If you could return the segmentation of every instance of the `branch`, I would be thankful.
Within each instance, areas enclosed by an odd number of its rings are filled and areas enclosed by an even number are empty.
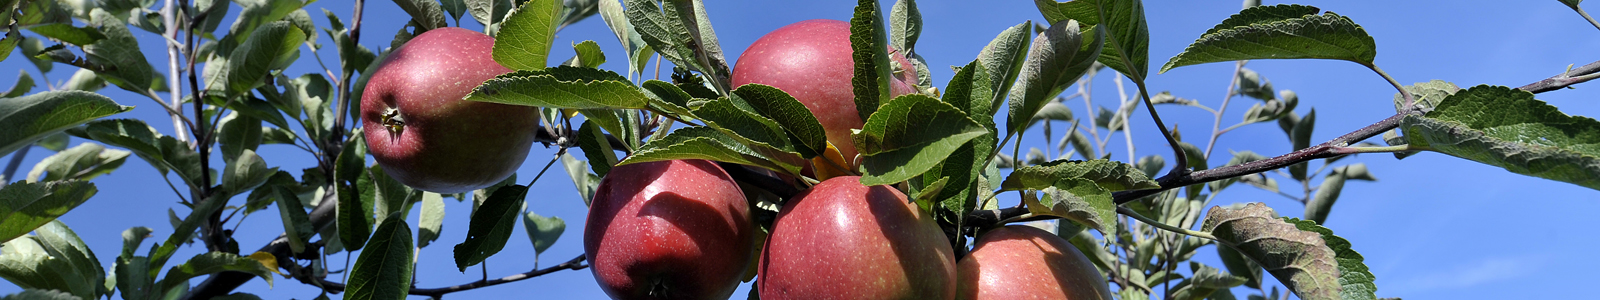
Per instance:
[[[1596,61],[1580,67],[1572,69],[1561,74],[1533,83],[1518,88],[1534,93],[1540,93],[1559,89],[1594,79],[1594,76],[1584,76],[1595,74],[1600,70],[1600,61]]]
[[[518,281],[566,270],[580,270],[590,267],[584,263],[585,255],[578,256],[558,265],[541,269],[537,269],[496,279],[475,281],[471,283],[437,288],[413,288],[408,291],[408,295],[416,295],[427,296],[437,299],[446,294]],[[345,290],[346,284],[329,281],[323,278],[299,278],[303,282],[320,286],[329,293],[339,293]]]

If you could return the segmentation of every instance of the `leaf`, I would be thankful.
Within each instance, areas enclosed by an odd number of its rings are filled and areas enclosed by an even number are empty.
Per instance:
[[[543,253],[557,241],[566,228],[566,223],[560,218],[555,216],[545,217],[533,212],[528,212],[523,217],[523,223],[529,238],[532,243],[537,255]]]
[[[399,182],[388,175],[381,166],[375,165],[368,169],[372,183],[372,200],[363,199],[362,202],[371,202],[376,218],[374,223],[383,223],[385,219],[396,213],[403,218],[408,214],[415,199],[420,199],[421,193]],[[362,191],[363,198],[369,197],[366,191]]]
[[[561,66],[540,71],[530,72],[515,72],[499,76],[485,82],[465,98],[466,100],[551,108],[586,109],[637,109],[646,107],[648,99],[640,90],[620,75],[610,71]]]
[[[1044,199],[1036,199],[1032,197],[1024,197],[1023,202],[1031,213],[1035,215],[1054,216],[1062,217],[1093,228],[1103,233],[1111,233],[1116,221],[1116,206],[1110,191],[1090,180],[1081,178],[1067,178],[1055,182],[1053,193],[1048,193]]]
[[[511,0],[465,0],[468,11],[474,18],[478,22],[486,27],[494,27],[495,23],[501,22],[514,6]]]
[[[48,223],[84,202],[98,192],[92,182],[69,180],[68,181],[30,182],[16,182],[0,188],[0,241],[9,241]]]
[[[138,41],[126,27],[124,21],[102,10],[93,10],[91,14],[90,26],[98,27],[105,38],[82,47],[89,65],[101,66],[106,68],[93,71],[107,81],[121,88],[138,93],[145,93],[152,85],[154,78],[159,78],[138,47]]]
[[[1277,217],[1271,209],[1261,203],[1251,203],[1241,208],[1216,207],[1209,212],[1202,228],[1217,237],[1219,242],[1237,250],[1243,255],[1260,264],[1302,299],[1374,299],[1375,286],[1372,275],[1361,261],[1360,255],[1351,250],[1349,242],[1334,235],[1327,229],[1307,221]]]
[[[418,227],[417,248],[423,248],[430,244],[438,238],[441,231],[443,219],[445,213],[443,199],[439,194],[433,193],[425,193],[422,199],[422,208]]]
[[[4,92],[0,92],[0,98],[13,98],[25,95],[34,87],[36,86],[32,77],[24,70],[19,70],[19,74],[17,78],[17,81],[11,88]]]
[[[1405,91],[1413,96],[1419,109],[1424,112],[1432,111],[1440,102],[1462,89],[1452,83],[1441,80],[1432,80],[1427,82],[1420,82],[1404,87]],[[1405,101],[1405,96],[1397,92],[1394,97],[1394,103],[1397,113],[1402,113],[1406,112]]]
[[[562,9],[561,2],[556,0],[534,0],[513,9],[500,26],[500,34],[496,37],[493,55],[495,61],[504,66],[516,70],[540,70],[545,68],[553,43],[558,24],[555,19]]]
[[[39,93],[18,98],[3,99],[0,103],[0,128],[7,128],[0,132],[0,155],[5,155],[28,145],[51,134],[100,118],[119,113],[129,111],[132,107],[120,105],[103,95],[80,91],[53,91]]]
[[[222,118],[218,125],[219,129],[217,137],[218,142],[224,162],[237,160],[244,150],[257,150],[263,139],[263,128],[259,119],[235,111]]]
[[[263,184],[274,174],[278,171],[276,167],[268,168],[264,160],[253,151],[248,149],[243,151],[239,158],[229,163],[222,174],[222,185],[224,190],[236,194],[241,194]]]
[[[993,112],[997,111],[1003,97],[1009,94],[1013,84],[1017,79],[1027,56],[1031,38],[1029,31],[1033,26],[1030,20],[1012,27],[1003,31],[982,50],[977,59],[986,71],[991,82],[989,90],[993,92],[992,103],[988,111]]]
[[[1432,111],[1422,116],[1408,115],[1401,126],[1411,147],[1443,153],[1503,168],[1514,173],[1571,183],[1594,189],[1600,189],[1600,122],[1588,117],[1566,115],[1555,107],[1533,98],[1532,93],[1499,86],[1479,86],[1453,94],[1445,99]]]
[[[597,43],[592,40],[586,40],[573,45],[576,54],[573,58],[568,60],[568,64],[575,67],[590,68],[599,68],[607,59]]]
[[[889,184],[904,181],[928,171],[949,156],[968,141],[991,132],[968,117],[966,113],[948,103],[920,94],[908,94],[895,98],[866,120],[864,127],[851,135],[862,156],[863,184],[872,185]]]
[[[585,121],[580,127],[578,134],[578,144],[585,156],[591,162],[590,165],[596,174],[603,177],[607,174],[612,166],[616,164],[617,160],[614,151],[610,146],[604,135],[596,125],[591,121]]]
[[[402,299],[406,297],[412,283],[414,251],[410,229],[403,218],[391,217],[384,220],[378,227],[351,269],[344,299]]]
[[[124,230],[122,234],[123,244],[122,252],[117,256],[121,259],[129,259],[134,256],[139,247],[146,238],[149,238],[153,230],[147,227],[137,226]]]
[[[458,27],[460,27],[460,20],[467,10],[467,6],[464,0],[441,0],[440,2],[443,9],[448,15],[448,16],[456,21]]]
[[[27,29],[42,36],[77,46],[83,46],[93,44],[107,37],[97,29],[86,27],[76,27],[68,23],[56,23],[31,27]]]
[[[279,209],[280,218],[293,254],[305,253],[310,239],[315,233],[307,213],[300,200],[291,189],[284,186],[273,186],[278,195],[276,203]]]
[[[781,152],[800,152],[793,144],[777,123],[750,110],[749,105],[738,99],[726,98],[712,100],[704,101],[702,105],[694,110],[694,114],[702,117],[707,126],[721,131],[739,142],[755,148]],[[800,153],[801,157],[813,153]]]
[[[227,201],[224,193],[215,193],[208,198],[197,200],[197,204],[189,214],[181,220],[176,220],[172,234],[159,246],[152,248],[147,262],[142,262],[138,267],[148,269],[148,273],[140,275],[150,278],[155,277],[159,271],[176,251],[178,246],[189,242],[200,225],[215,212],[224,207]],[[170,209],[168,214],[174,214]]]
[[[599,182],[600,177],[588,172],[584,166],[587,165],[585,161],[576,159],[569,153],[560,155],[563,165],[585,205],[588,206]]]
[[[1235,249],[1227,247],[1220,246],[1216,247],[1218,255],[1229,273],[1238,276],[1243,277],[1247,280],[1243,285],[1252,288],[1258,289],[1261,287],[1262,275],[1262,269],[1259,264],[1246,258]]]
[[[1275,5],[1248,8],[1232,16],[1200,37],[1182,52],[1172,58],[1162,67],[1161,72],[1184,66],[1215,62],[1262,59],[1330,59],[1351,61],[1370,67],[1376,55],[1376,44],[1372,37],[1360,26],[1347,17],[1330,12],[1318,15],[1315,7],[1296,5]]]
[[[1141,1],[1135,0],[1099,0],[1059,2],[1047,0],[1035,0],[1036,5],[1049,23],[1054,24],[1069,19],[1078,21],[1081,26],[1090,26],[1103,28],[1106,33],[1104,49],[1100,51],[1097,60],[1107,66],[1138,81],[1148,77],[1148,62],[1149,32]]]
[[[751,147],[716,129],[704,127],[688,127],[673,131],[665,137],[652,140],[636,152],[623,160],[619,165],[644,162],[687,159],[702,159],[740,164],[760,167],[786,174],[799,174],[801,165],[808,162],[796,153],[787,153],[764,147]]]
[[[769,119],[781,127],[787,134],[793,145],[805,147],[805,151],[813,153],[823,153],[827,146],[827,139],[824,129],[816,117],[802,103],[778,88],[759,84],[747,84],[734,90],[733,94],[744,101],[759,115]]]
[[[1010,108],[1007,120],[1007,130],[1012,133],[1019,132],[1028,124],[1045,103],[1059,95],[1065,88],[1075,82],[1094,64],[1105,38],[1105,32],[1102,27],[1090,27],[1090,32],[1081,32],[1076,21],[1069,20],[1062,23],[1057,23],[1034,39],[1027,61],[1023,65],[1014,88],[1010,92]],[[1082,34],[1092,34],[1092,40],[1085,41]]]
[[[1104,159],[1085,161],[1058,160],[1039,165],[1018,168],[1001,182],[1001,191],[1030,190],[1041,190],[1047,187],[1058,186],[1062,180],[1080,178],[1091,181],[1110,192],[1132,190],[1160,188],[1158,184],[1133,165]]]
[[[264,83],[264,79],[272,70],[280,69],[298,57],[298,47],[308,39],[302,28],[298,28],[286,21],[269,22],[256,28],[243,43],[228,56],[226,72],[226,92],[229,96],[245,93]],[[224,87],[210,86],[215,89]],[[409,0],[397,0],[403,2]]]
[[[187,286],[189,280],[196,277],[228,271],[248,273],[264,279],[271,286],[273,282],[272,274],[277,267],[264,265],[261,261],[231,253],[221,252],[205,252],[197,255],[184,263],[170,269],[164,278],[158,284],[158,290],[162,291],[174,289],[180,285]]]
[[[395,3],[411,17],[413,22],[424,29],[419,32],[448,26],[443,10],[438,1],[434,0],[394,0]]]
[[[1338,198],[1347,178],[1342,173],[1334,172],[1325,177],[1316,191],[1307,202],[1305,211],[1303,217],[1318,224],[1325,224],[1326,219],[1332,207]]]
[[[83,143],[70,149],[64,150],[46,158],[35,165],[28,175],[28,182],[47,182],[65,180],[77,180],[88,181],[100,175],[107,174],[116,169],[126,160],[131,152],[114,149],[105,149],[102,145],[91,143]]]
[[[626,0],[625,13],[629,22],[640,34],[641,39],[649,46],[675,65],[699,72],[710,77],[717,90],[725,92],[729,85],[731,73],[700,1],[695,0],[668,1],[657,7],[658,0]]]
[[[883,23],[883,14],[878,2],[874,0],[858,0],[853,16],[850,21],[850,40],[854,65],[852,83],[856,108],[860,119],[867,120],[882,106],[891,100],[891,59],[887,51],[888,42],[887,33]]]
[[[79,284],[87,285],[70,290],[75,294],[91,298],[109,294],[109,289],[105,287],[106,274],[95,255],[77,234],[57,219],[37,228],[33,237],[51,259],[63,263],[60,268],[47,271],[75,277],[70,279]]]
[[[891,7],[890,16],[890,41],[889,45],[902,51],[910,52],[914,50],[914,46],[920,36],[923,27],[921,15],[914,0],[899,0]],[[926,72],[919,72],[919,74],[926,74]]]
[[[0,297],[0,300],[80,300],[83,299],[70,293],[54,290],[26,289],[20,292]]]
[[[499,252],[508,240],[513,230],[519,214],[518,208],[522,206],[529,187],[521,185],[509,185],[495,190],[471,216],[466,240],[454,247],[455,262],[459,270],[463,271],[468,267],[484,262],[487,258]]]

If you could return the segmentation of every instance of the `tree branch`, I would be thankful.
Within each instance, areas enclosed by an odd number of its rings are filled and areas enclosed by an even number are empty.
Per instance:
[[[1540,93],[1559,89],[1594,79],[1594,76],[1584,76],[1597,73],[1600,69],[1600,61],[1596,61],[1580,67],[1572,69],[1561,74],[1536,82],[1518,88],[1534,93]]]
[[[445,294],[507,283],[528,279],[559,271],[570,270],[580,270],[590,267],[584,263],[585,255],[579,255],[559,265],[512,275],[490,280],[481,280],[465,284],[436,288],[413,288],[408,291],[409,295],[429,296],[436,299]],[[299,278],[302,282],[320,286],[329,293],[341,293],[347,288],[345,284],[329,281],[324,278]]]

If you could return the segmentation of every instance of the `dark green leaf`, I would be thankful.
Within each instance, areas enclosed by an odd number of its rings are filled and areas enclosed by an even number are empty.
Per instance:
[[[1257,289],[1261,288],[1262,270],[1259,264],[1246,258],[1233,248],[1219,246],[1216,247],[1218,255],[1230,274],[1246,278],[1245,286]]]
[[[1067,178],[1055,181],[1053,193],[1047,193],[1043,200],[1031,197],[1024,197],[1023,202],[1031,213],[1035,215],[1058,216],[1098,230],[1103,233],[1111,233],[1116,221],[1116,206],[1110,191],[1090,180],[1082,178]]]
[[[96,73],[109,82],[121,88],[138,93],[144,93],[151,88],[154,78],[159,78],[140,50],[137,40],[126,27],[124,22],[116,17],[102,10],[96,10],[91,13],[92,19],[88,25],[98,27],[105,38],[82,47],[89,64],[108,67],[108,69],[96,70]]]
[[[542,253],[552,246],[562,234],[566,228],[566,224],[561,218],[553,216],[549,217],[541,216],[533,212],[528,212],[523,217],[523,223],[529,238],[532,243],[537,255]]]
[[[298,47],[308,39],[305,32],[286,21],[276,21],[257,27],[240,46],[229,54],[226,72],[226,91],[230,96],[246,92],[265,82],[265,78],[272,70],[281,68],[298,57]],[[212,86],[213,90],[222,87]]]
[[[1331,59],[1352,61],[1367,66],[1371,66],[1376,54],[1376,42],[1363,28],[1348,18],[1331,12],[1318,15],[1318,8],[1299,5],[1275,5],[1248,8],[1224,21],[1220,25],[1204,34],[1182,52],[1172,58],[1162,67],[1161,72],[1183,66],[1215,62],[1260,59]]]
[[[883,21],[883,13],[877,0],[859,0],[851,20],[851,33],[850,37],[854,66],[852,83],[857,111],[861,120],[867,120],[883,105],[891,100],[890,82],[891,78],[891,60],[887,50],[889,43]]]
[[[403,217],[388,217],[374,231],[373,238],[369,241],[351,269],[344,300],[356,299],[402,299],[406,297],[412,283],[414,252],[410,230]]]
[[[580,127],[578,134],[578,143],[585,156],[591,162],[590,165],[596,174],[603,177],[608,173],[611,167],[617,163],[617,159],[614,152],[605,136],[593,122],[585,121]]]
[[[1097,60],[1108,67],[1127,75],[1137,81],[1147,78],[1148,62],[1149,33],[1141,1],[1135,0],[1098,0],[1059,2],[1048,0],[1036,0],[1036,5],[1049,23],[1059,25],[1059,22],[1069,19],[1078,21],[1081,26],[1101,27],[1106,32],[1105,49],[1100,51]]]
[[[270,287],[274,280],[273,271],[278,267],[264,265],[261,261],[231,253],[221,252],[207,252],[195,256],[184,263],[171,268],[157,286],[161,290],[170,290],[181,285],[187,286],[189,279],[202,276],[226,271],[243,272],[259,277],[266,281]]]
[[[629,22],[640,35],[641,39],[649,46],[675,65],[708,75],[719,91],[727,91],[731,74],[701,2],[696,0],[668,1],[657,7],[658,1],[648,0],[626,0],[625,13]]]
[[[34,81],[30,75],[25,71],[19,70],[19,74],[17,78],[17,82],[8,90],[0,94],[0,98],[13,98],[22,96],[30,92],[35,85]]]
[[[872,185],[889,184],[904,181],[923,174],[944,160],[970,140],[983,135],[992,134],[988,129],[969,118],[966,113],[948,103],[920,94],[909,94],[898,97],[884,105],[879,112],[871,116],[860,131],[852,134],[853,141],[863,157],[862,167],[864,175],[861,179],[863,184]]]
[[[28,28],[29,30],[46,37],[63,42],[78,46],[90,45],[107,37],[99,31],[93,28],[81,27],[76,27],[66,23],[51,24],[36,26]]]
[[[393,0],[399,7],[412,17],[412,21],[421,26],[424,31],[448,26],[443,10],[438,1],[434,0]]]
[[[1504,168],[1515,173],[1571,183],[1594,189],[1600,189],[1600,122],[1588,117],[1566,115],[1555,107],[1533,98],[1533,94],[1505,87],[1491,86],[1478,86],[1454,94],[1444,99],[1435,110],[1423,116],[1408,116],[1401,124],[1412,147],[1440,152]]]
[[[473,16],[475,20],[487,27],[497,27],[492,25],[501,22],[514,6],[511,0],[466,0],[464,1],[469,13]]]
[[[83,299],[70,293],[54,290],[27,289],[20,292],[0,297],[0,300],[79,300]]]
[[[620,75],[610,71],[560,66],[533,72],[516,72],[499,76],[483,83],[471,94],[466,97],[467,100],[552,108],[591,109],[611,109],[618,108],[635,109],[647,107],[648,98],[640,90]]]
[[[77,91],[54,91],[39,93],[18,98],[0,100],[0,128],[7,128],[0,132],[0,155],[5,155],[28,145],[51,134],[100,118],[114,114],[129,111],[132,107],[119,105],[107,97],[89,92]]]
[[[342,244],[351,251],[361,250],[371,233],[374,216],[375,187],[371,176],[364,167],[355,172],[359,173],[353,184],[339,184],[338,199],[336,205],[336,222],[339,232],[339,238]]]
[[[806,148],[800,153],[822,153],[826,148],[827,139],[824,129],[815,116],[800,102],[783,91],[771,86],[756,84],[747,84],[738,88],[732,93],[740,98],[761,116],[769,119],[779,125],[792,141],[792,145]]]
[[[122,232],[123,246],[122,251],[118,257],[121,259],[131,259],[136,253],[139,247],[146,238],[149,238],[153,230],[147,227],[137,226],[128,229]]]
[[[368,169],[373,186],[372,202],[373,210],[377,218],[374,223],[383,223],[384,219],[396,214],[403,218],[407,216],[413,203],[420,198],[422,193],[399,182],[388,175],[381,166],[375,165]],[[367,191],[362,191],[364,199]]]
[[[70,180],[69,181],[29,182],[15,182],[0,189],[0,241],[9,241],[48,223],[84,202],[98,192],[96,188],[91,182]]]
[[[460,20],[467,10],[467,7],[464,0],[441,0],[442,7],[449,16],[456,21],[458,27],[461,27]]]
[[[657,80],[648,80],[639,85],[648,92],[649,100],[649,105],[655,110],[669,114],[680,119],[694,119],[696,118],[688,107],[688,102],[694,97],[679,87],[668,82]]]
[[[224,161],[233,161],[239,158],[245,150],[255,151],[262,142],[263,128],[260,120],[253,117],[241,114],[237,111],[222,118],[219,125],[220,129],[217,138],[220,145],[221,153]]]
[[[484,262],[487,258],[499,252],[508,240],[513,230],[525,197],[529,187],[521,185],[511,185],[496,189],[472,215],[467,234],[466,240],[454,247],[455,263],[462,272],[468,267]]]
[[[277,201],[281,220],[292,251],[296,254],[305,252],[310,239],[315,233],[307,213],[300,200],[291,189],[284,186],[274,186],[278,194]]]
[[[1010,108],[1007,120],[1007,130],[1013,133],[1022,131],[1044,104],[1055,97],[1079,78],[1094,64],[1105,38],[1103,27],[1091,27],[1089,32],[1081,32],[1076,21],[1068,20],[1054,25],[1034,39],[1027,61],[1023,65],[1015,87],[1010,92]],[[1084,34],[1093,35],[1086,41]]]
[[[639,150],[622,161],[619,165],[642,162],[685,159],[703,159],[761,167],[786,174],[799,174],[801,165],[808,162],[796,153],[779,151],[769,147],[751,147],[716,129],[704,127],[691,127],[675,130],[663,138],[651,140]]]
[[[607,60],[604,54],[600,49],[599,45],[592,40],[587,40],[580,43],[576,43],[573,45],[576,55],[567,61],[566,65],[585,68],[598,68]]]
[[[274,174],[279,170],[275,167],[269,168],[261,157],[251,150],[244,150],[238,158],[228,163],[222,175],[222,186],[225,191],[236,194],[241,194],[263,184]]]
[[[516,70],[540,70],[545,68],[554,41],[558,23],[556,19],[562,9],[561,2],[556,0],[532,0],[515,8],[500,26],[500,33],[496,38],[493,54],[495,61],[506,67]]]
[[[706,101],[699,107],[694,110],[694,114],[703,118],[707,126],[722,131],[742,143],[759,148],[771,148],[782,151],[791,152],[798,152],[779,124],[774,121],[751,110],[750,106],[739,99],[725,98]]]

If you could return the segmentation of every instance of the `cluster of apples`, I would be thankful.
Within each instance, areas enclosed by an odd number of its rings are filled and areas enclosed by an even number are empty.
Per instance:
[[[1111,299],[1103,277],[1089,260],[1066,241],[1046,231],[1026,226],[1006,226],[981,233],[970,253],[958,261],[948,239],[929,213],[921,210],[900,191],[888,186],[864,186],[853,176],[832,177],[785,201],[763,242],[751,214],[752,206],[729,173],[707,160],[676,160],[618,165],[598,184],[584,229],[584,248],[594,276],[603,290],[614,299],[727,299],[754,266],[760,297],[774,299]],[[531,145],[537,112],[530,107],[461,101],[478,83],[511,71],[491,59],[492,37],[456,27],[426,31],[389,55],[367,83],[361,110],[366,141],[375,160],[398,181],[419,189],[449,194],[479,188],[501,181],[521,165]],[[761,83],[789,92],[815,114],[842,158],[854,158],[857,153],[848,134],[864,124],[856,112],[850,80],[853,73],[848,22],[813,19],[783,27],[759,39],[736,61],[733,84]],[[891,80],[893,95],[914,93],[918,75],[905,56],[895,53],[894,60],[906,67]]]

